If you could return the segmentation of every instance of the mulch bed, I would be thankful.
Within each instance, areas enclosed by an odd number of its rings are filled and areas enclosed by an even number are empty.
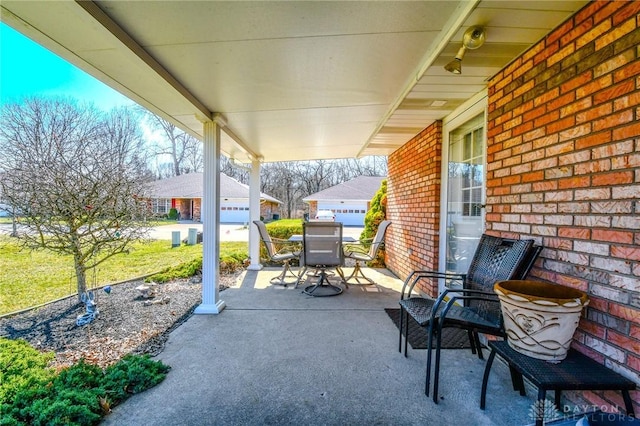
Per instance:
[[[57,354],[52,366],[59,368],[71,365],[82,358],[90,363],[105,367],[116,362],[126,354],[146,354],[155,355],[161,352],[170,332],[192,315],[194,308],[201,302],[201,284],[198,278],[179,280],[157,285],[154,299],[144,299],[136,288],[144,281],[134,281],[113,285],[109,294],[100,289],[94,290],[99,316],[92,322],[83,326],[76,326],[76,318],[85,313],[85,305],[79,302],[76,296],[53,302],[38,308],[9,317],[0,318],[0,337],[25,340],[41,351],[53,351]],[[232,285],[238,277],[239,273],[221,277],[220,290]],[[161,300],[166,303],[147,303]]]

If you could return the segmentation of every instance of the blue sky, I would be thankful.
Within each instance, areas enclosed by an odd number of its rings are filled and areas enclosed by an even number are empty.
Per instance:
[[[23,98],[29,96],[61,96],[74,98],[82,102],[93,102],[99,109],[108,110],[116,106],[135,104],[131,100],[37,44],[5,24],[0,23],[0,105],[7,103],[18,102]]]

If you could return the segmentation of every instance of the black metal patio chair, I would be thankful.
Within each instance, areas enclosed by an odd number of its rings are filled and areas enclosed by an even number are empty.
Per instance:
[[[383,220],[379,225],[375,236],[371,239],[364,240],[359,243],[349,244],[345,244],[343,248],[345,258],[351,259],[355,260],[355,266],[353,272],[346,279],[347,283],[354,279],[357,284],[363,284],[360,280],[364,280],[366,284],[374,284],[373,280],[364,275],[361,268],[361,262],[366,262],[373,261],[377,256],[380,249],[383,245],[386,231],[391,222],[387,220]]]
[[[302,274],[294,272],[291,267],[290,262],[301,257],[301,249],[299,243],[293,243],[287,240],[270,237],[264,222],[255,220],[254,223],[258,229],[262,241],[265,247],[270,260],[283,265],[282,271],[278,276],[274,277],[270,280],[271,284],[287,286],[293,284],[297,287],[299,283]]]
[[[428,348],[425,387],[425,395],[429,395],[432,354],[434,339],[436,353],[434,371],[434,381],[433,400],[437,403],[442,330],[448,327],[454,327],[467,330],[472,352],[477,353],[479,358],[483,359],[482,350],[478,334],[482,333],[504,337],[504,332],[499,301],[493,290],[494,283],[501,280],[514,279],[524,279],[530,270],[541,248],[534,245],[534,240],[512,240],[483,234],[473,257],[470,267],[466,274],[456,274],[434,271],[415,271],[410,274],[403,286],[400,303],[401,309],[399,345],[399,351],[402,351],[402,335],[405,334],[405,356],[407,356],[407,343],[409,316],[423,328],[428,335]],[[448,281],[448,288],[436,299],[412,295],[415,285],[423,279],[443,279]],[[454,287],[453,282],[462,283],[459,288]]]

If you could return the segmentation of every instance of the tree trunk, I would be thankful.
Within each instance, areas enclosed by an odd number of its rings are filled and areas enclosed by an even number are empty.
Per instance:
[[[77,282],[78,300],[82,303],[82,295],[87,291],[86,278],[86,269],[84,264],[81,259],[81,255],[77,250],[74,254],[74,264],[76,275]]]

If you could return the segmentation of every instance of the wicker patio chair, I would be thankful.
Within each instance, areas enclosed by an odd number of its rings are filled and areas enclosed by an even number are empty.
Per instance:
[[[501,280],[514,279],[524,279],[531,268],[540,250],[532,240],[513,240],[483,234],[476,250],[467,274],[455,274],[432,271],[415,271],[406,279],[402,290],[400,304],[401,308],[399,350],[402,351],[402,335],[404,330],[405,338],[405,356],[407,356],[407,342],[409,315],[428,333],[428,348],[425,387],[425,395],[429,395],[432,354],[434,339],[436,355],[435,359],[433,400],[437,403],[442,328],[453,327],[467,330],[472,351],[483,359],[478,333],[504,336],[499,300],[493,290],[494,283]],[[449,287],[436,299],[417,296],[412,296],[413,288],[421,279],[444,279],[449,281]],[[460,288],[455,288],[451,284],[456,281],[462,284]]]

